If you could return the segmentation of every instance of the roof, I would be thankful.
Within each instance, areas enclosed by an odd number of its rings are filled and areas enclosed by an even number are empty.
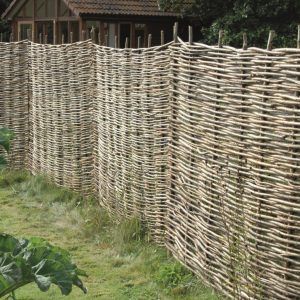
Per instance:
[[[175,17],[180,15],[180,13],[169,11],[165,11],[160,8],[159,4],[159,0],[64,0],[71,10],[77,15],[87,14],[110,15],[126,15],[149,16],[164,16]],[[8,17],[10,13],[16,6],[21,7],[25,1],[23,0],[13,0],[7,9],[2,16],[4,18]],[[191,0],[185,0],[187,6],[190,2],[191,4]]]
[[[178,16],[179,14],[170,11],[166,12],[160,9],[159,5],[157,0],[66,0],[66,3],[68,3],[71,10],[73,10],[75,14],[94,14],[117,15],[132,15],[155,16]]]

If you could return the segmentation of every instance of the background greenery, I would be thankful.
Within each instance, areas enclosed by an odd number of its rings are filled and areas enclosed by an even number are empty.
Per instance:
[[[300,0],[201,0],[190,0],[192,7],[191,9],[186,9],[184,3],[187,1],[181,0],[160,0],[160,3],[163,8],[168,8],[173,7],[175,10],[180,11],[184,14],[189,14],[195,17],[199,22],[201,29],[201,40],[206,43],[211,44],[217,42],[219,29],[225,30],[225,43],[233,46],[242,47],[242,38],[243,32],[247,32],[248,44],[252,46],[266,47],[269,30],[275,30],[277,35],[274,41],[274,46],[279,47],[295,47],[297,35],[297,23],[300,23]]]

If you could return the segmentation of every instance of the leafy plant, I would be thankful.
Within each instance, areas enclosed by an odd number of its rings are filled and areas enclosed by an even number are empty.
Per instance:
[[[174,263],[165,264],[161,266],[160,267],[157,274],[156,278],[156,282],[162,286],[163,286],[167,289],[165,290],[170,290],[175,288],[181,285],[184,285],[192,280],[192,273],[184,267],[178,262],[172,262]]]
[[[6,128],[0,128],[0,148],[2,147],[7,152],[9,151],[10,147],[11,140],[13,139],[14,135],[12,131]],[[0,155],[0,169],[2,169],[6,164],[7,163],[3,155]]]
[[[71,293],[73,285],[78,286],[85,294],[87,291],[79,276],[87,276],[85,272],[79,269],[72,262],[68,252],[58,247],[53,246],[43,239],[39,238],[23,239],[18,239],[10,235],[4,234],[0,234],[0,298],[6,296],[11,295],[15,300],[15,290],[30,283],[35,282],[40,290],[44,292],[48,291],[51,285],[54,284],[58,286],[64,296]]]

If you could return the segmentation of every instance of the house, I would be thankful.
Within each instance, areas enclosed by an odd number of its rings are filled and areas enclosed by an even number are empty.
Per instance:
[[[94,32],[93,37],[97,43],[113,47],[117,42],[117,46],[123,48],[126,40],[128,47],[137,47],[139,39],[141,46],[146,46],[148,34],[152,34],[152,45],[156,45],[161,43],[161,31],[164,31],[165,42],[171,41],[173,32],[173,26],[175,22],[179,22],[181,31],[186,33],[189,20],[185,18],[179,13],[169,11],[165,11],[160,8],[158,0],[13,0],[1,18],[8,20],[11,25],[13,40],[21,40],[29,37],[36,42],[58,43],[83,40],[89,37],[90,32],[94,27]]]

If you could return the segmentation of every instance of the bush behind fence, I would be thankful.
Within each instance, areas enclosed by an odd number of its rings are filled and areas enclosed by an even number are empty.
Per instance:
[[[25,167],[35,174],[44,172],[58,184],[88,194],[96,194],[103,205],[113,213],[129,216],[137,214],[147,222],[155,239],[165,244],[179,260],[228,297],[239,299],[299,299],[300,293],[300,95],[300,49],[275,49],[271,51],[254,48],[243,50],[227,47],[214,47],[201,44],[172,43],[164,46],[145,49],[113,49],[99,46],[87,41],[69,45],[40,45],[27,42],[13,43],[0,43],[0,126],[8,126],[17,133],[10,159],[14,167]]]

